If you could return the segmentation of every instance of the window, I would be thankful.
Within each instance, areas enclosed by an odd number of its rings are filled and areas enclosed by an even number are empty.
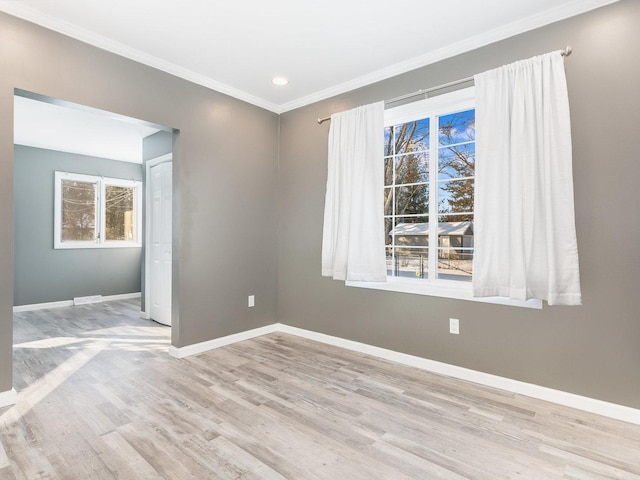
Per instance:
[[[386,110],[384,137],[384,214],[387,267],[387,283],[347,281],[347,285],[429,295],[538,307],[536,302],[519,302],[506,299],[474,299],[471,288],[474,247],[473,225],[474,219],[475,129],[475,103],[474,88],[470,88]]]
[[[473,204],[475,141],[475,111],[467,105],[460,105],[458,109],[448,108],[440,114],[436,111],[420,113],[419,118],[397,123],[390,114],[385,130],[385,168],[384,205],[387,266],[388,275],[393,277],[414,278],[427,281],[441,279],[456,281],[470,281],[472,273],[473,245]]]
[[[133,247],[140,246],[139,234],[140,228],[140,182],[78,174],[59,172],[55,172],[55,203],[54,248],[84,248]]]

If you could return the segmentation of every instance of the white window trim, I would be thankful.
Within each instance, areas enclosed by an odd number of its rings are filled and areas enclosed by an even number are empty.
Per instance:
[[[120,179],[90,175],[56,171],[55,176],[54,201],[54,249],[76,249],[99,248],[141,248],[141,205],[142,182],[135,180]],[[62,180],[71,180],[85,182],[96,183],[98,191],[96,206],[96,218],[99,223],[98,227],[99,237],[93,241],[61,242],[62,208]],[[134,195],[135,239],[131,241],[106,241],[104,237],[106,218],[103,212],[104,207],[103,202],[107,185],[113,186],[134,187]]]
[[[388,277],[387,282],[367,282],[347,281],[346,285],[350,287],[366,288],[380,290],[403,293],[432,296],[486,303],[514,306],[527,308],[542,309],[542,301],[537,299],[532,299],[525,301],[511,299],[504,297],[473,297],[472,288],[470,282],[454,281],[439,279],[428,284],[424,280],[396,277]]]
[[[399,277],[387,277],[387,282],[369,282],[347,281],[346,285],[352,287],[365,288],[412,294],[433,296],[486,303],[541,309],[543,301],[536,299],[524,301],[500,297],[474,297],[471,282],[457,281],[442,279],[415,279]],[[421,118],[427,113],[431,116],[448,114],[452,112],[475,108],[475,88],[471,87],[393,108],[385,110],[384,127],[396,125]],[[436,222],[430,222],[433,230],[437,233],[437,227]],[[434,208],[431,204],[430,210]]]

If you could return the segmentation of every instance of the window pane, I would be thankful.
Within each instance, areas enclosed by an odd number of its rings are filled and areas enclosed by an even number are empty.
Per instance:
[[[393,133],[393,127],[386,127],[384,131],[385,145],[385,151],[384,155],[386,156],[390,156],[394,155],[394,150]]]
[[[408,246],[428,246],[428,233],[429,229],[428,222],[428,216],[419,216],[415,217],[398,217],[385,219],[385,224],[386,246],[391,244]]]
[[[426,182],[428,181],[428,152],[419,152],[405,155],[400,155],[396,157],[395,164],[395,173],[396,177],[395,182],[396,185]]]
[[[384,188],[384,214],[385,216],[394,214],[393,213],[393,189],[394,188],[390,187],[388,188]]]
[[[133,213],[134,209],[134,187],[128,187],[107,185],[105,188],[105,220],[106,234],[105,239],[108,241],[135,241],[134,225],[135,221]]]
[[[473,212],[474,208],[474,179],[467,179],[465,180],[456,180],[439,182],[438,195],[438,210],[440,214],[449,213]]]
[[[462,220],[463,216],[442,216],[438,228],[438,278],[442,278],[456,280],[470,280],[472,271],[472,266],[474,242],[474,237],[472,215],[470,214],[466,216],[472,220]],[[452,217],[454,221],[450,220]]]
[[[473,177],[475,173],[475,143],[467,144],[439,148],[439,158],[439,179],[446,179],[466,177]]]
[[[387,275],[392,276],[408,278],[414,278],[421,279],[428,278],[428,252],[426,249],[412,248],[396,248],[395,251],[391,248],[387,248]]]
[[[473,249],[453,248],[438,248],[438,278],[443,279],[463,281],[471,281],[472,276],[473,254]]]
[[[428,150],[429,142],[429,119],[427,118],[395,126],[394,128],[395,146],[395,153],[398,154]]]
[[[393,157],[389,157],[391,158],[385,158],[384,161],[385,178],[384,183],[385,186],[392,185],[393,183],[393,171],[394,167],[393,166],[394,162]]]
[[[458,221],[456,222],[440,222],[438,225],[438,247],[455,248],[474,248],[473,237],[474,234],[472,221]]]
[[[429,195],[428,187],[425,183],[421,185],[417,185],[395,188],[395,215],[420,214],[424,214],[428,213]]]
[[[385,245],[390,245],[392,244],[392,240],[391,231],[393,228],[393,218],[386,218],[384,219],[385,223]]]
[[[62,217],[61,242],[88,241],[94,241],[96,229],[96,183],[66,180],[62,180]]]
[[[467,111],[450,114],[439,118],[438,143],[441,145],[447,145],[471,141],[475,141],[475,110],[467,110]]]

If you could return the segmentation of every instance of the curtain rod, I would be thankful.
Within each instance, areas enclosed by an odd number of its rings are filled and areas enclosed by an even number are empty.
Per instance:
[[[427,95],[432,92],[472,81],[475,77],[471,76],[436,86],[425,89],[421,89],[417,91],[399,96],[385,101],[385,105],[414,97],[422,95]],[[570,55],[572,52],[572,46],[567,46],[561,51],[561,55],[565,57]],[[317,120],[318,124],[322,124],[326,121],[332,120],[330,116],[329,117],[319,118]]]

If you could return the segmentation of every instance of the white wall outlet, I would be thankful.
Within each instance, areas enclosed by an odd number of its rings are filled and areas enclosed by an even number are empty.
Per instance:
[[[450,318],[449,320],[450,332],[452,334],[458,334],[460,333],[459,328],[459,319],[454,318]]]
[[[254,307],[255,305],[255,295],[249,295],[248,298],[248,307]]]

